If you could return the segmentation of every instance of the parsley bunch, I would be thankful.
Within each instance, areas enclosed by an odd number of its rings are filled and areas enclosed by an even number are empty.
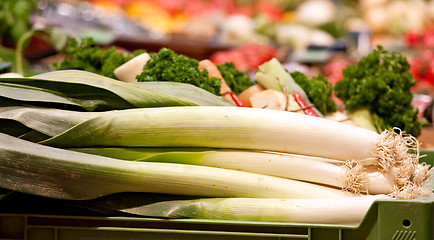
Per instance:
[[[230,62],[226,62],[217,66],[222,76],[226,83],[232,91],[236,94],[240,94],[241,92],[254,85],[255,83],[248,77],[242,72],[236,69],[234,63]]]
[[[54,62],[50,67],[54,70],[59,70],[74,69],[87,71],[115,79],[117,79],[114,73],[115,69],[131,59],[141,53],[138,51],[134,52],[133,56],[126,52],[118,52],[116,47],[112,46],[104,49],[97,46],[93,46],[94,43],[92,38],[85,38],[80,43],[74,38],[70,38],[67,46],[63,52],[65,56],[63,60],[58,62]]]
[[[145,65],[142,73],[137,76],[138,81],[165,81],[185,83],[193,85],[206,90],[218,96],[220,92],[220,79],[213,77],[209,78],[207,70],[200,71],[198,68],[199,64],[199,61],[188,57],[181,54],[177,54],[173,51],[163,47],[159,52],[150,54],[151,58]]]
[[[333,86],[328,80],[328,79],[323,76],[319,75],[309,79],[303,73],[299,72],[294,72],[290,74],[294,80],[306,93],[308,97],[318,110],[324,115],[331,112],[335,112],[337,108],[336,104],[332,98],[333,96]]]
[[[366,109],[372,114],[373,121],[379,133],[386,129],[392,130],[396,126],[403,131],[416,137],[420,135],[421,129],[424,125],[417,119],[418,110],[411,105],[413,95],[409,88],[417,84],[409,70],[410,66],[405,57],[398,53],[390,53],[380,46],[368,55],[360,59],[357,65],[349,65],[343,71],[343,79],[335,85],[336,96],[343,100],[346,109],[352,111],[362,108]]]

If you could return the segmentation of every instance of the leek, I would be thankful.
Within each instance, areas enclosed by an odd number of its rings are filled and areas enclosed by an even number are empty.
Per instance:
[[[62,147],[121,146],[142,147],[200,147],[250,149],[290,153],[328,158],[340,160],[373,158],[376,151],[376,145],[380,140],[380,136],[375,132],[326,119],[313,117],[289,112],[264,109],[241,108],[229,107],[199,106],[201,107],[176,107],[132,109],[109,112],[101,116],[83,122],[61,134],[42,142],[47,145]]]
[[[105,77],[84,71],[72,70],[67,70],[63,71],[55,71],[34,76],[30,78],[4,78],[0,79],[0,96],[25,102],[29,102],[35,105],[35,102],[56,103],[81,107],[85,110],[90,111],[99,110],[122,109],[137,107],[176,106],[189,105],[233,106],[232,103],[221,97],[189,84],[166,82],[153,82],[127,83]]]
[[[181,106],[185,105],[194,106],[199,105],[190,101],[174,96],[154,91],[132,84],[123,82],[88,72],[75,70],[64,70],[45,73],[26,78],[4,78],[0,79],[0,83],[17,85],[28,87],[38,88],[48,92],[55,92],[76,102],[83,101],[87,104],[82,106],[85,110],[89,110],[90,106],[94,109],[102,110],[123,109],[135,107],[152,107],[175,106]],[[35,95],[42,93],[33,93],[28,97]],[[14,94],[14,91],[8,94]]]
[[[368,192],[371,194],[387,194],[392,193],[394,186],[394,181],[393,177],[383,173],[377,172],[370,172],[364,173],[363,169],[349,168],[340,161],[336,160],[302,155],[240,150],[222,149],[178,148],[139,148],[74,148],[70,150],[127,160],[187,164],[222,168],[262,174],[304,181],[336,187],[356,192]]]
[[[134,83],[135,85],[157,92],[179,97],[180,98],[188,100],[201,106],[235,106],[230,101],[223,97],[215,95],[208,91],[190,84],[177,82],[157,81],[146,81],[144,82],[138,82]]]
[[[23,136],[24,139],[35,140],[46,145],[68,148],[84,147],[185,147],[237,149],[277,152],[332,159],[343,163],[349,160],[364,162],[373,162],[377,170],[371,173],[362,169],[358,172],[350,170],[350,181],[338,166],[317,163],[308,179],[297,176],[284,176],[291,178],[309,181],[318,175],[327,175],[329,179],[321,183],[342,187],[355,192],[366,191],[373,193],[389,193],[394,183],[399,188],[413,181],[419,156],[410,152],[412,149],[405,145],[412,139],[388,132],[380,135],[372,131],[321,118],[281,111],[247,108],[199,106],[189,107],[180,107],[150,108],[122,110],[94,113],[68,111],[42,110],[21,107],[7,108],[19,112],[14,119],[35,130]],[[289,168],[300,169],[300,163],[294,160]],[[239,166],[227,166],[227,168],[240,169]],[[256,167],[247,167],[242,170],[249,171]],[[384,184],[373,184],[379,181]],[[221,156],[221,160],[229,156]],[[263,172],[268,175],[273,172]],[[43,121],[50,121],[49,125]],[[425,179],[426,174],[420,178]],[[2,114],[0,109],[0,119]]]
[[[9,101],[14,100],[22,102],[29,102],[36,103],[34,102],[49,103],[47,102],[58,104],[70,105],[76,107],[82,107],[87,110],[94,110],[95,108],[94,104],[101,104],[101,101],[95,101],[96,103],[89,104],[89,101],[81,101],[78,99],[74,99],[63,96],[57,92],[36,87],[16,84],[0,82],[0,96],[6,99],[9,99]]]
[[[126,100],[134,106],[139,107],[176,106],[206,105],[215,106],[221,105],[234,106],[230,102],[207,91],[189,84],[166,82],[152,82],[146,83],[142,82],[130,83],[126,83],[88,72],[73,70],[65,70],[63,71],[57,71],[41,74],[34,77],[42,78],[47,80],[58,81],[66,83],[79,83],[94,87],[102,88],[114,93]]]
[[[50,147],[23,140],[4,134],[0,134],[0,188],[53,198],[78,200],[98,198],[105,195],[122,192],[148,192],[209,197],[299,198],[336,198],[353,195],[340,190],[309,183],[264,175],[210,167],[165,163],[126,161]]]
[[[181,200],[163,201],[142,206],[124,209],[121,211],[146,216],[172,218],[183,218],[206,219],[247,221],[284,222],[324,224],[335,224],[356,225],[360,222],[377,199],[388,199],[383,195],[371,195],[369,196],[363,196],[347,198],[325,199],[295,199],[229,198],[218,198],[187,200]]]
[[[74,112],[60,109],[56,109],[37,107],[22,107],[18,106],[12,107],[0,107],[0,119],[4,119],[13,120],[22,124],[36,131],[47,135],[48,136],[53,136],[61,133],[84,121],[94,118],[103,114],[102,112]]]

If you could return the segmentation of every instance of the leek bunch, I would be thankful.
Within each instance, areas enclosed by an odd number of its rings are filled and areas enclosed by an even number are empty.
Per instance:
[[[116,193],[129,192],[144,192],[182,195],[198,198],[194,200],[168,201],[147,205],[140,209],[142,215],[158,217],[185,218],[202,218],[234,220],[288,221],[292,222],[353,224],[359,222],[374,201],[380,198],[414,198],[425,192],[424,184],[429,174],[429,166],[419,163],[417,144],[411,136],[389,132],[378,134],[372,131],[321,118],[277,110],[244,108],[236,107],[224,99],[186,84],[173,83],[141,83],[136,85],[122,82],[82,71],[58,71],[27,78],[0,79],[0,187],[21,192],[59,199],[78,200],[94,199]]]

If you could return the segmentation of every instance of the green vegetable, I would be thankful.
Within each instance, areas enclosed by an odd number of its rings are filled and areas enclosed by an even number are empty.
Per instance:
[[[370,112],[365,108],[361,108],[353,111],[348,111],[348,113],[351,119],[352,120],[357,123],[358,126],[360,127],[374,131],[377,131],[377,129],[374,123],[374,120]]]
[[[215,95],[201,88],[188,84],[184,83],[172,82],[158,81],[160,82],[137,82],[132,84],[154,91],[178,97],[192,102],[202,106],[234,106],[232,102],[223,97]]]
[[[126,161],[45,146],[0,133],[0,169],[2,169],[0,181],[0,188],[5,188],[11,190],[53,198],[77,200],[92,199],[119,192],[148,192],[210,197],[231,197],[320,198],[337,198],[352,195],[339,190],[305,182],[263,175],[232,170],[209,167],[180,164]]]
[[[180,147],[232,148],[283,152],[328,158],[344,161],[353,159],[360,160],[372,158],[381,139],[380,135],[375,132],[322,118],[318,118],[290,112],[264,109],[241,108],[222,106],[185,106],[179,107],[141,108],[103,112],[97,115],[93,112],[59,111],[50,111],[34,110],[26,108],[15,109],[4,118],[11,119],[11,114],[21,123],[39,132],[50,135],[45,144],[54,146],[73,147]],[[8,110],[13,110],[9,107],[0,109],[1,111]],[[49,125],[39,121],[51,121]],[[56,133],[53,129],[60,129]],[[5,114],[0,114],[1,119]]]
[[[103,114],[103,112],[74,112],[74,114],[67,110],[48,108],[34,107],[9,106],[9,107],[0,107],[0,119],[5,120],[14,121],[23,125],[14,127],[18,130],[20,130],[21,134],[25,134],[27,129],[22,126],[26,126],[34,131],[41,133],[47,136],[47,137],[61,133],[86,120],[94,118]],[[7,132],[7,134],[14,135]]]
[[[196,60],[180,54],[177,54],[171,50],[163,47],[158,53],[152,53],[150,59],[145,66],[142,73],[137,76],[138,81],[165,81],[187,83],[204,89],[218,96],[220,92],[220,79],[213,77],[209,78],[207,70],[201,71],[198,68],[199,62]]]
[[[133,58],[134,57],[126,52],[118,52],[116,47],[112,46],[105,49],[97,46],[92,46],[94,41],[90,38],[83,39],[80,43],[75,38],[70,38],[69,42],[66,48],[62,51],[65,55],[64,59],[58,62],[54,62],[50,67],[54,70],[65,70],[72,69],[83,70],[91,72],[115,79],[114,70],[124,63]],[[132,54],[136,56],[144,51],[136,51]]]
[[[333,86],[328,80],[328,79],[320,75],[314,77],[309,80],[303,73],[299,72],[295,72],[290,74],[296,83],[305,91],[308,97],[318,110],[325,115],[326,114],[331,112],[335,112],[337,107],[336,104],[332,98],[333,94]]]
[[[0,78],[0,105],[5,100],[10,101],[15,100],[17,105],[27,104],[39,106],[78,110],[97,111],[146,107],[180,106],[187,105],[198,105],[192,101],[162,92],[155,91],[139,86],[112,79],[92,73],[78,70],[65,70],[46,73],[27,78]],[[213,101],[222,102],[218,99],[213,99]]]
[[[362,174],[361,168],[343,165],[341,161],[332,159],[293,154],[285,154],[273,152],[224,149],[192,148],[142,148],[138,147],[130,148],[115,147],[109,148],[98,147],[96,148],[72,148],[71,150],[75,151],[126,160],[153,162],[160,162],[186,164],[215,167],[255,173],[298,180],[326,185],[348,190],[354,192],[369,192],[369,194],[390,194],[393,190],[393,185],[394,177],[389,174],[374,172],[366,174]],[[357,174],[361,176],[358,178],[350,177]]]
[[[420,135],[423,124],[417,119],[418,110],[411,105],[412,99],[412,93],[409,89],[416,84],[416,82],[409,71],[410,66],[405,57],[398,53],[390,53],[378,45],[378,49],[373,50],[370,54],[364,57],[355,65],[349,65],[343,71],[343,79],[335,85],[336,96],[343,100],[346,109],[350,111],[355,111],[359,109],[366,108],[370,113],[378,132],[382,132],[386,129],[392,130],[395,126],[403,131],[416,137]]]
[[[265,198],[216,198],[185,200],[179,200],[163,201],[142,206],[125,209],[121,210],[124,212],[146,216],[170,218],[183,218],[204,219],[225,220],[248,221],[283,222],[287,222],[325,224],[340,224],[357,225],[363,218],[376,199],[391,199],[383,195],[373,195],[371,196],[347,197],[332,199],[287,199]]]
[[[272,89],[283,92],[288,91],[289,94],[293,94],[294,90],[298,93],[304,102],[309,106],[313,105],[302,87],[296,83],[292,77],[289,73],[281,64],[276,58],[274,58],[267,62],[266,62],[259,66],[259,70],[255,74],[255,81],[267,89]],[[319,110],[315,106],[311,106],[312,110],[319,116],[323,116]]]
[[[46,108],[12,107],[0,107],[0,120],[11,120],[22,124],[25,128],[9,125],[21,130],[20,138],[56,147],[66,147],[79,151],[121,159],[200,165],[295,179],[336,186],[357,191],[363,191],[367,188],[370,193],[390,193],[392,188],[391,180],[396,180],[393,176],[382,175],[377,172],[362,174],[355,182],[356,187],[352,189],[354,176],[358,176],[359,171],[353,172],[351,168],[347,169],[331,163],[341,160],[356,159],[366,162],[369,158],[374,166],[387,162],[392,168],[397,154],[402,154],[405,149],[401,143],[406,140],[392,135],[392,139],[384,138],[375,132],[325,119],[282,111],[246,108],[196,106],[130,109],[105,112],[80,112]],[[387,143],[394,140],[396,148],[389,146],[390,153],[379,152],[386,157],[383,161],[376,153],[383,140]],[[409,154],[404,157],[414,165],[419,154]],[[416,174],[425,172],[416,168],[407,168]],[[188,148],[186,150],[173,150],[174,147]],[[214,150],[200,150],[196,148],[215,148]],[[297,153],[304,156],[289,155],[285,153]],[[397,169],[393,171],[399,176],[401,171]],[[418,179],[424,180],[424,176],[407,180]],[[386,162],[390,157],[389,153],[393,157],[392,161]],[[161,147],[156,150],[146,147]],[[283,154],[272,153],[267,151],[279,152]]]
[[[169,147],[198,147],[244,149],[281,152],[335,159],[344,161],[351,160],[365,161],[367,159],[373,159],[372,164],[386,172],[398,164],[413,164],[418,161],[419,155],[409,150],[416,150],[413,139],[386,131],[380,134],[369,130],[341,123],[323,118],[309,116],[290,112],[264,109],[242,108],[223,106],[184,106],[179,107],[141,108],[112,111],[106,112],[102,115],[83,121],[76,125],[41,142],[43,144],[58,147]],[[414,167],[400,168],[399,172],[413,171]],[[60,124],[66,120],[59,118],[56,122]],[[42,129],[34,129],[40,132],[47,132]],[[399,162],[395,159],[406,159]],[[76,113],[71,111],[71,116]]]
[[[222,75],[222,76],[226,83],[233,92],[238,95],[239,94],[248,88],[254,85],[254,82],[242,72],[236,69],[234,64],[231,62],[226,62],[226,63],[218,65],[217,66],[217,67]]]
[[[103,115],[82,122],[65,131],[55,135],[43,142],[47,145],[62,147],[118,146],[131,147],[194,147],[231,148],[274,151],[330,158],[343,160],[354,159],[361,160],[373,157],[377,143],[381,140],[379,134],[371,131],[322,118],[317,118],[305,115],[283,111],[222,106],[184,106],[182,107],[141,108],[105,112]],[[60,118],[58,124],[62,124],[62,118]],[[35,129],[41,132],[46,132],[39,129]],[[75,115],[72,110],[70,114]]]

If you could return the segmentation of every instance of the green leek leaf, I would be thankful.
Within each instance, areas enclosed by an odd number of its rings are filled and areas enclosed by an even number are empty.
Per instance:
[[[93,118],[103,114],[100,112],[79,112],[38,107],[18,107],[0,107],[0,119],[14,121],[18,122],[27,127],[51,137],[62,133],[82,122]]]
[[[164,201],[121,210],[125,212],[145,216],[172,218],[210,219],[215,220],[250,221],[275,222],[282,222],[326,224],[336,224],[355,225],[359,224],[375,200],[382,198],[385,195],[372,195],[365,196],[331,199],[284,199],[262,198],[209,198],[189,200],[174,200]]]
[[[10,83],[0,82],[0,96],[6,98],[10,99],[9,103],[14,100],[21,102],[29,102],[34,103],[38,102],[45,103],[52,103],[69,105],[76,106],[80,106],[86,109],[91,111],[95,109],[97,105],[101,104],[98,100],[96,104],[89,101],[82,101],[74,99],[69,98],[59,93],[53,91],[31,86]]]
[[[72,99],[76,102],[82,102],[87,103],[81,106],[85,108],[90,104],[99,110],[104,110],[123,109],[137,107],[158,107],[171,106],[198,105],[190,101],[174,96],[154,91],[138,86],[84,71],[72,70],[66,70],[64,71],[55,71],[42,74],[27,78],[4,78],[0,79],[0,83],[6,83],[36,88],[58,93],[65,97]],[[26,97],[32,99],[33,95]],[[15,94],[15,92],[10,92],[10,94]],[[49,102],[50,98],[45,100]]]
[[[0,132],[3,133],[17,137],[21,135],[25,134],[30,131],[32,131],[32,129],[27,127],[23,125],[18,122],[12,120],[6,119],[0,119]]]
[[[160,81],[162,82],[145,81],[147,82],[138,82],[134,83],[134,84],[145,88],[151,90],[179,97],[193,102],[199,105],[204,106],[235,106],[230,101],[225,98],[215,95],[210,92],[203,89],[190,84],[175,82]]]
[[[178,97],[150,90],[133,84],[127,83],[92,73],[78,70],[64,70],[62,71],[55,71],[41,74],[33,77],[34,78],[42,78],[50,81],[50,84],[69,83],[73,83],[79,85],[81,84],[90,87],[99,88],[116,95],[125,100],[135,107],[153,107],[172,106],[197,105],[187,100],[179,98]],[[62,92],[72,91],[71,94],[76,94],[78,93],[83,96],[87,93],[92,99],[94,96],[94,92],[82,92],[70,87],[70,86],[61,85],[58,87],[62,87]]]

